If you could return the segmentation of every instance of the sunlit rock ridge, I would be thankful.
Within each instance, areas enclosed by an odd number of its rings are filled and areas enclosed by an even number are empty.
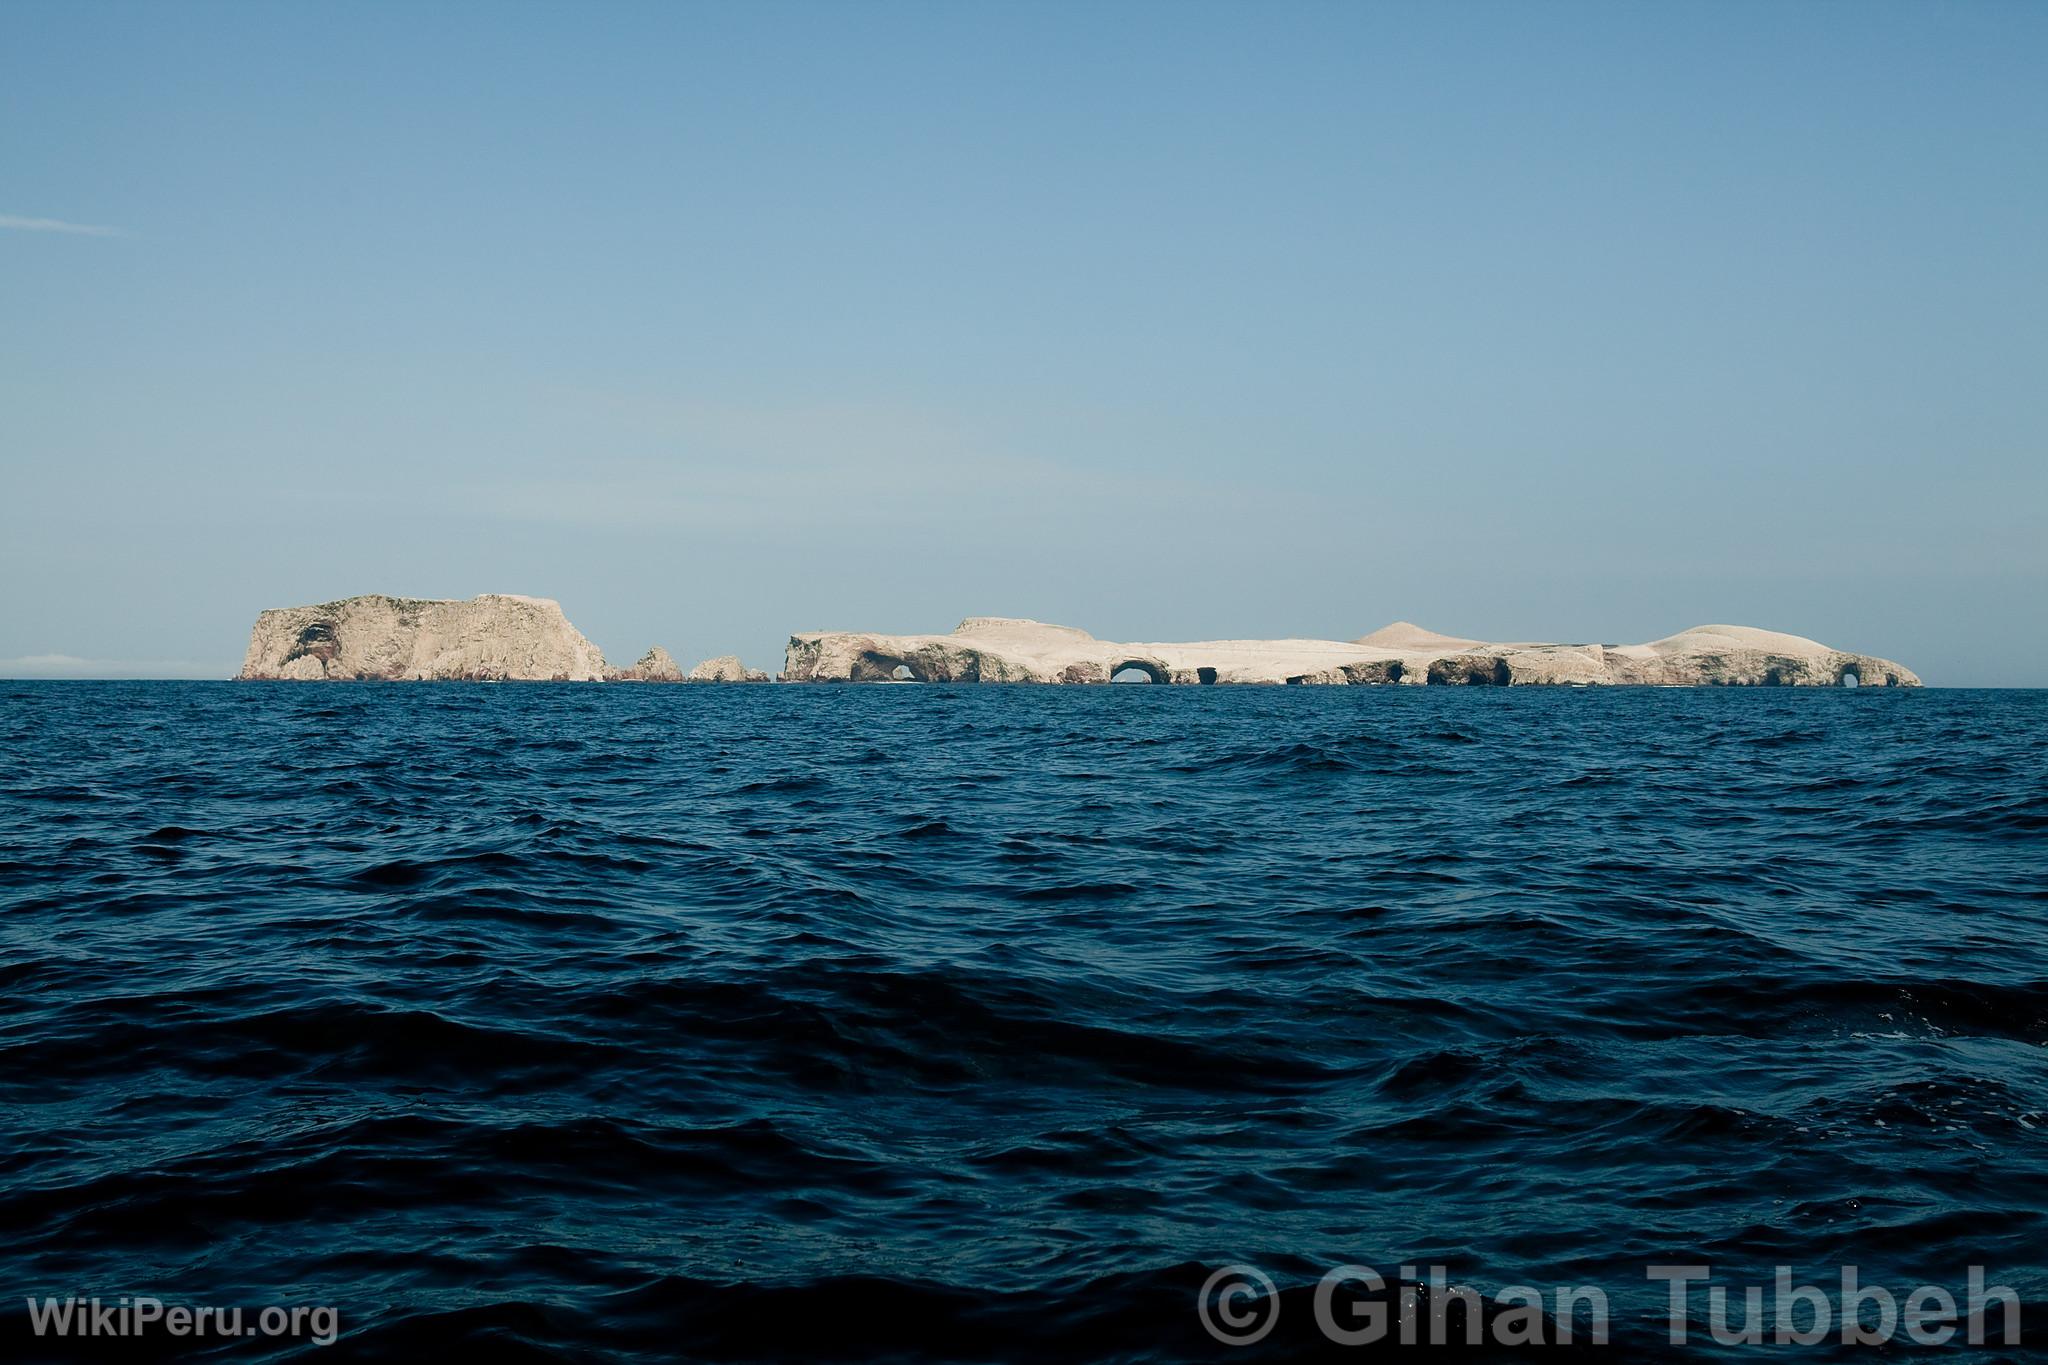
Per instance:
[[[1647,644],[1492,643],[1447,636],[1401,621],[1349,642],[1310,639],[1226,640],[1183,643],[1120,643],[1098,640],[1083,630],[1016,618],[972,617],[945,636],[818,632],[790,636],[782,679],[807,682],[914,680],[932,682],[1106,683],[1132,670],[1158,684],[1616,685],[1919,686],[1920,678],[1899,663],[1836,649],[1802,637],[1743,626],[1705,624]]]
[[[727,655],[686,673],[668,652],[657,645],[630,668],[611,668],[596,645],[575,629],[554,600],[507,594],[486,594],[465,601],[412,599],[371,594],[315,605],[266,610],[256,618],[239,680],[537,681],[674,683],[708,681],[766,681],[767,674],[745,670]]]

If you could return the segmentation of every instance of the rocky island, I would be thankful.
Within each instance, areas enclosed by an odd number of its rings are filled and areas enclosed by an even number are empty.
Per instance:
[[[1185,643],[1119,643],[1097,639],[1082,629],[1017,618],[970,617],[948,634],[803,633],[789,637],[782,680],[796,682],[943,682],[1077,684],[1106,683],[1122,675],[1164,684],[1638,685],[1919,686],[1918,676],[1891,660],[1838,650],[1803,637],[1729,624],[1700,626],[1645,644],[1496,643],[1443,635],[1401,621],[1354,640],[1222,640]],[[629,668],[614,668],[551,599],[488,593],[466,601],[413,599],[374,595],[262,612],[254,624],[240,680],[564,681],[677,683],[769,681],[728,654],[686,669],[658,645]]]
[[[686,673],[667,651],[655,646],[630,669],[609,667],[597,646],[575,629],[554,600],[507,594],[485,594],[466,601],[412,599],[370,594],[316,605],[266,610],[257,617],[238,680],[568,681],[597,682],[769,681],[765,673],[745,669],[731,655],[709,661]]]
[[[783,680],[810,682],[873,681],[1104,683],[1129,672],[1163,684],[1646,685],[1919,686],[1920,678],[1895,661],[1837,650],[1798,636],[1739,626],[1703,625],[1645,644],[1494,643],[1441,635],[1401,621],[1349,642],[1313,639],[1227,640],[1186,643],[1120,643],[1098,640],[1081,629],[1016,618],[972,617],[946,635],[896,635],[831,632],[792,635],[787,646]]]

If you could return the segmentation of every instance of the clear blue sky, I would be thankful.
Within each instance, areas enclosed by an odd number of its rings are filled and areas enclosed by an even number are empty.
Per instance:
[[[1399,617],[1459,635],[1619,641],[1728,620],[1901,659],[1938,684],[2048,684],[2048,6],[2037,4],[112,4],[8,2],[0,31],[0,672],[231,673],[258,609],[359,593],[551,595],[617,661],[662,642],[685,661],[727,651],[772,666],[792,628],[946,629],[968,613],[1035,615],[1121,638],[1360,634]]]

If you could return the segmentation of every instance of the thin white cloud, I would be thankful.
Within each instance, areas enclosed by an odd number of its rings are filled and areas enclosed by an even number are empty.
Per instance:
[[[0,229],[104,237],[117,237],[123,235],[120,229],[108,226],[80,224],[54,219],[5,214],[0,214]]]

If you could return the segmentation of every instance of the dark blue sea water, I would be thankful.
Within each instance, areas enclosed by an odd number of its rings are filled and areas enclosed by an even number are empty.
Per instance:
[[[680,687],[0,683],[0,1355],[83,1353],[28,1335],[25,1296],[155,1295],[175,1304],[335,1305],[341,1340],[216,1343],[218,1358],[1175,1360],[1273,1358],[1317,1344],[1308,1286],[1335,1264],[1444,1266],[1469,1285],[1605,1286],[1629,1360],[1658,1353],[1666,1296],[1647,1264],[1706,1263],[1735,1296],[1788,1263],[1807,1282],[1962,1286],[1970,1264],[2022,1293],[2030,1341],[2048,1333],[2048,695],[2024,693],[1340,688]],[[1196,1290],[1227,1263],[1256,1265],[1282,1286],[1280,1329],[1251,1351],[1217,1347],[1198,1326]]]

